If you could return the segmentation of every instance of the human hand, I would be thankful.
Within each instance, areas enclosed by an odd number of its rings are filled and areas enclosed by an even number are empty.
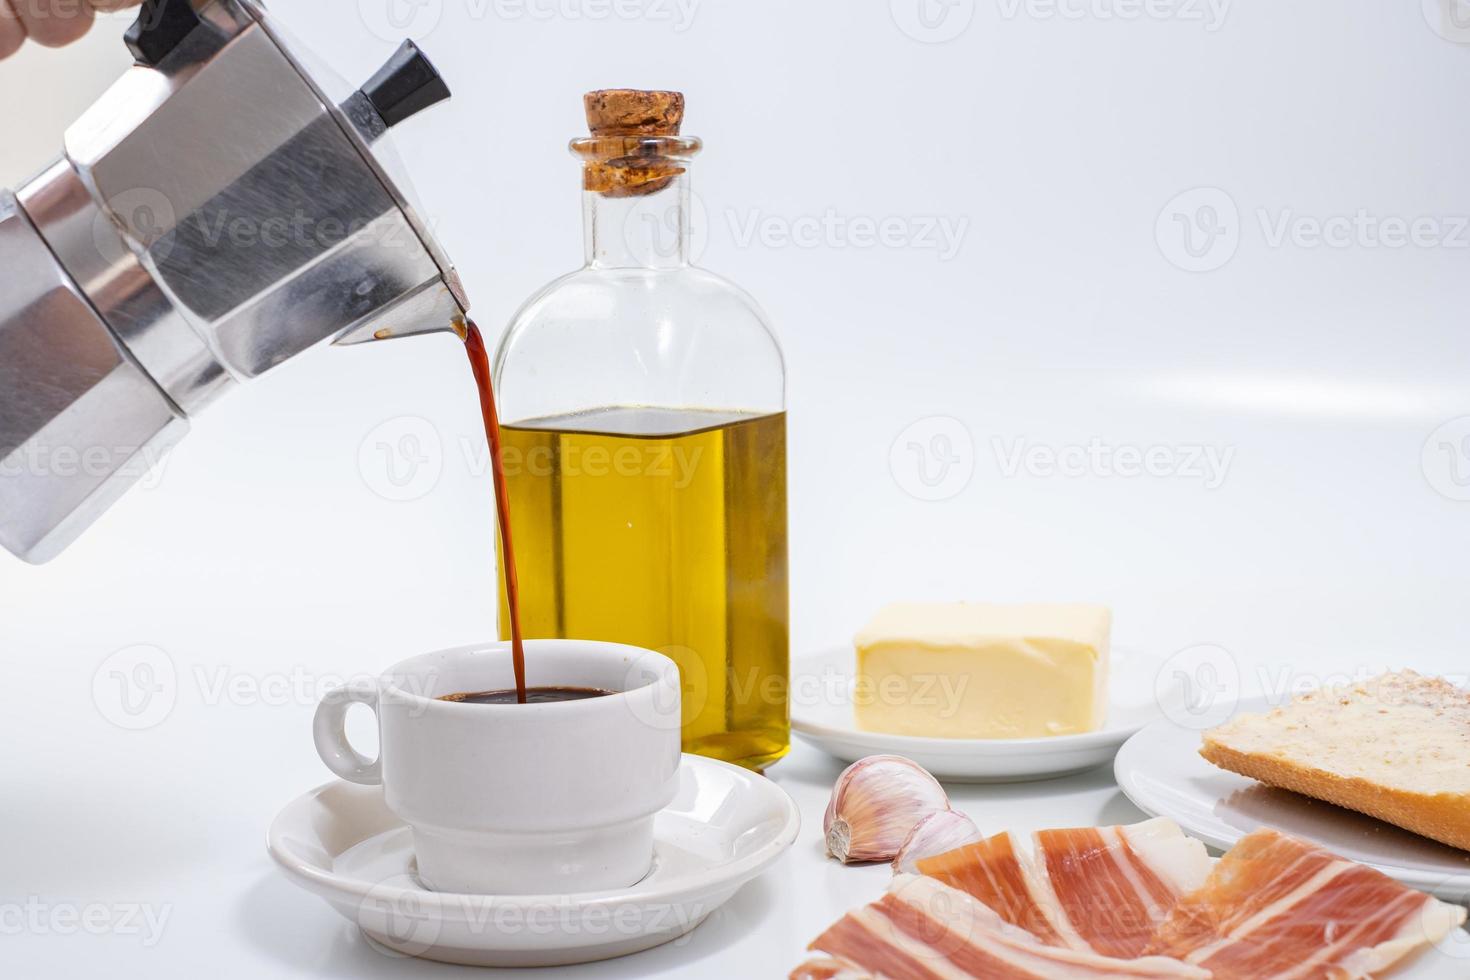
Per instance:
[[[0,59],[4,59],[19,49],[27,37],[44,46],[57,47],[72,43],[87,33],[97,12],[109,12],[137,5],[141,0],[0,0]]]

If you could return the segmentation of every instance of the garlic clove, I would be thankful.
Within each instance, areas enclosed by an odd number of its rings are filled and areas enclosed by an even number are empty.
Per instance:
[[[945,853],[951,850],[982,839],[982,835],[974,822],[962,812],[951,809],[930,814],[917,823],[898,850],[893,862],[895,873],[918,873],[917,862],[922,859]]]
[[[828,854],[845,863],[885,861],[892,859],[915,825],[931,814],[950,809],[947,795],[935,778],[918,764],[899,756],[879,755],[865,758],[849,766],[838,778],[824,818],[824,832]]]

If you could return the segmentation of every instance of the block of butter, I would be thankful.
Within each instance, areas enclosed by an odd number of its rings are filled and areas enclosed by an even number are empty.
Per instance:
[[[854,699],[857,726],[864,730],[925,737],[974,738],[1033,738],[1095,731],[1104,724],[1107,702],[1111,612],[1106,606],[1073,604],[900,603],[883,608],[856,637],[857,681]]]

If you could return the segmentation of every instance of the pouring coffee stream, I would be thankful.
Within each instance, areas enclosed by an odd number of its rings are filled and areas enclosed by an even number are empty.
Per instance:
[[[497,522],[503,556],[502,567],[512,635],[513,662],[517,703],[527,704],[527,690],[523,639],[520,614],[519,591],[513,545],[500,425],[496,405],[489,354],[480,331],[472,319],[456,322],[456,332],[461,333],[476,381],[490,456],[496,502]]]

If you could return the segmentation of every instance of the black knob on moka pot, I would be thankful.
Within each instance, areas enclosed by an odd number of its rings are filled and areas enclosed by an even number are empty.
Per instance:
[[[201,25],[201,19],[190,0],[144,0],[137,18],[124,35],[125,43],[139,65],[154,68]]]
[[[413,41],[406,39],[386,64],[359,90],[390,129],[416,114],[451,97],[450,89],[434,66]]]

